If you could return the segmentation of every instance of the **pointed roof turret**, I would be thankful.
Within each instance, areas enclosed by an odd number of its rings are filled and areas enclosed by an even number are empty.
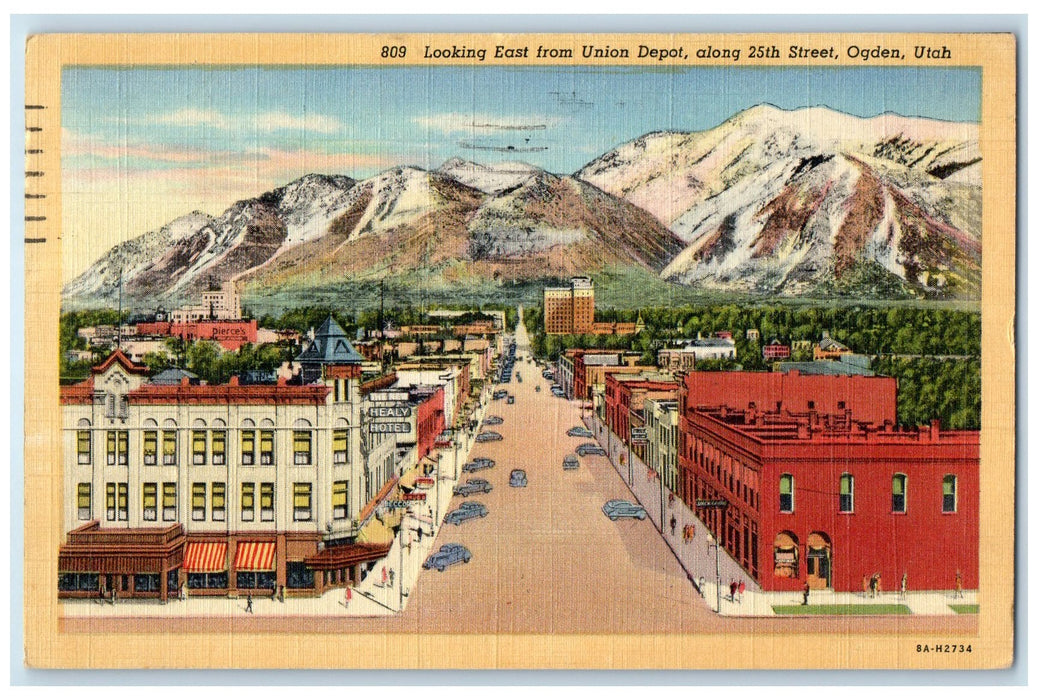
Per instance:
[[[303,364],[318,364],[322,365],[337,364],[361,364],[365,359],[354,349],[341,326],[329,315],[316,332],[313,341],[295,360]]]

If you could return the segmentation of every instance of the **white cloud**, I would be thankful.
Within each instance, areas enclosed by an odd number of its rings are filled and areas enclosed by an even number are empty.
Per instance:
[[[219,111],[193,108],[183,108],[171,112],[134,119],[128,121],[137,124],[164,124],[188,127],[204,127],[217,130],[257,131],[263,133],[270,133],[280,131],[304,131],[327,134],[335,133],[343,129],[343,124],[338,118],[318,113],[293,114],[285,112],[271,111],[250,115],[229,115]]]

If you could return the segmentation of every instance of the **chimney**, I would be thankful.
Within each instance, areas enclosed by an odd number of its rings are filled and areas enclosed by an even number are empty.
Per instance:
[[[180,385],[185,387],[190,385],[190,378],[186,376],[185,376],[181,378]]]
[[[232,375],[229,380],[228,384],[230,385],[228,386],[239,386],[240,383],[238,375]]]
[[[939,439],[940,429],[940,419],[932,419],[930,426],[930,436],[933,441]]]

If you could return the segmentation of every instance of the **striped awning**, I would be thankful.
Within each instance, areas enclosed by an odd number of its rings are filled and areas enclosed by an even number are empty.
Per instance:
[[[235,570],[242,572],[249,572],[270,571],[274,569],[275,542],[240,542],[237,548],[235,560]]]
[[[184,559],[183,567],[185,571],[195,573],[213,573],[227,571],[226,558],[227,542],[196,542],[187,544]]]

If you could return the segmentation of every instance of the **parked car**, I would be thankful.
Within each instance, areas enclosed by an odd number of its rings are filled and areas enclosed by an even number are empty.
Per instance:
[[[464,464],[462,468],[462,472],[473,472],[493,468],[496,462],[492,459],[484,457],[478,457],[469,462]]]
[[[575,452],[582,457],[589,455],[605,455],[606,453],[602,447],[595,443],[584,443],[576,448]]]
[[[574,455],[567,455],[563,460],[563,470],[574,470],[579,468],[579,462],[578,458]]]
[[[468,496],[477,493],[489,493],[492,489],[492,485],[484,479],[476,478],[471,479],[467,479],[465,483],[455,486],[453,490],[454,495]]]
[[[470,519],[486,517],[488,511],[486,506],[481,503],[474,501],[465,501],[457,508],[449,512],[444,518],[444,522],[449,524],[458,525]]]
[[[472,556],[470,551],[462,545],[454,543],[450,543],[442,546],[439,550],[428,557],[423,564],[423,569],[436,569],[442,573],[447,567],[460,562],[468,563]]]
[[[504,390],[496,390],[493,394],[493,399],[496,400],[504,398],[507,396],[508,392]]]
[[[636,518],[643,521],[647,515],[645,509],[641,506],[622,499],[613,499],[605,503],[602,510],[609,519],[614,521],[620,518]]]
[[[476,436],[475,441],[478,442],[485,442],[498,441],[503,440],[503,436],[497,432],[491,431],[484,431]]]
[[[567,435],[572,437],[589,438],[594,438],[593,434],[590,430],[586,428],[581,426],[577,426],[572,428],[567,431]]]
[[[511,471],[509,481],[509,485],[512,487],[527,487],[527,477],[525,471],[521,469],[516,469]]]
[[[485,425],[498,425],[503,423],[503,418],[495,415],[491,415],[486,418],[484,422]]]

